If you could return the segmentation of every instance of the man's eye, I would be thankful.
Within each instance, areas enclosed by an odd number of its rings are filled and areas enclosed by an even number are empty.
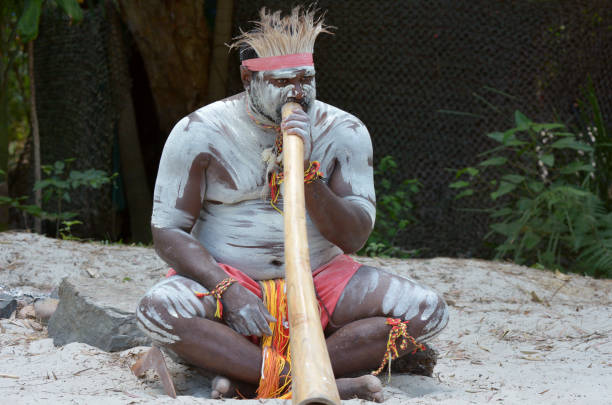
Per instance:
[[[286,85],[288,82],[288,80],[286,79],[277,79],[277,83],[281,85]]]

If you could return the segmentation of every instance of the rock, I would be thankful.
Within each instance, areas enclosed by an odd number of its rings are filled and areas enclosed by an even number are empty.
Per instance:
[[[17,300],[12,296],[4,293],[0,293],[0,318],[9,318],[13,312],[17,309]]]
[[[435,366],[437,362],[438,353],[430,344],[426,344],[426,351],[418,351],[413,354],[409,353],[399,358],[392,361],[391,366],[392,373],[407,373],[432,377]]]
[[[34,303],[35,317],[40,320],[43,324],[47,323],[57,308],[59,303],[59,299],[51,298],[39,300]]]
[[[34,319],[36,317],[35,312],[34,305],[27,305],[25,306],[24,306],[20,309],[19,310],[17,314],[17,318],[22,319],[26,319],[30,318]]]
[[[119,351],[142,345],[150,345],[150,341],[138,328],[136,324],[135,311],[138,301],[145,293],[148,286],[131,283],[120,283],[102,278],[82,278],[72,279],[64,278],[58,291],[60,299],[58,307],[49,320],[48,330],[49,336],[53,338],[55,345],[64,345],[74,342],[86,343],[106,351]]]

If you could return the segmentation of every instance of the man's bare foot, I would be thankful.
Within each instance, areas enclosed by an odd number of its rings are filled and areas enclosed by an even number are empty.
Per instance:
[[[384,398],[382,390],[382,385],[379,379],[372,375],[362,375],[364,376],[353,378],[345,378],[337,379],[336,381],[341,400],[346,400],[356,398],[358,398],[380,403],[384,401]]]
[[[228,398],[233,398],[236,394],[235,385],[228,378],[221,376],[217,376],[212,380],[211,387],[211,398],[213,399]]]
[[[345,378],[337,379],[336,382],[341,399],[346,400],[356,398],[364,399],[375,402],[383,402],[382,384],[377,377],[370,375],[353,378]],[[211,387],[211,398],[215,399],[224,398],[232,398],[238,396],[238,391],[244,396],[248,398],[255,395],[251,386],[240,386],[224,376],[217,376],[212,380]]]
[[[254,387],[245,383],[237,383],[223,376],[216,376],[211,383],[211,398],[215,399],[241,397],[251,398],[255,396],[255,391]]]

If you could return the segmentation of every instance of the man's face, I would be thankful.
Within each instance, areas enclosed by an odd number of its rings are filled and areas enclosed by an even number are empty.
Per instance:
[[[247,91],[251,105],[258,112],[277,124],[281,124],[281,110],[284,104],[288,102],[298,102],[307,113],[316,98],[315,73],[315,69],[311,66],[304,67],[288,68],[270,71],[254,73]]]

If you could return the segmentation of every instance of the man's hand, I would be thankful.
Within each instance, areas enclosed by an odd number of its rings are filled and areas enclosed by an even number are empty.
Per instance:
[[[267,323],[277,321],[267,310],[261,300],[253,293],[238,283],[233,283],[225,292],[222,297],[223,307],[223,319],[225,323],[237,332],[245,336],[255,335],[260,337],[264,334],[268,335],[272,335],[272,331]]]
[[[298,136],[303,140],[304,146],[304,170],[307,170],[309,166],[312,149],[311,123],[309,115],[301,109],[296,109],[281,122],[281,130],[285,133]]]

